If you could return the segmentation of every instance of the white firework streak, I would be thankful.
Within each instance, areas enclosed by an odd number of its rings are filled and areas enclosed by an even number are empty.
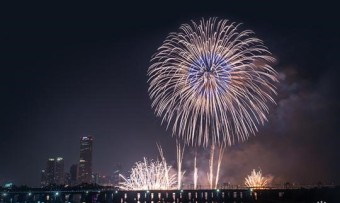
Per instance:
[[[164,168],[168,168],[166,160],[164,156],[163,150],[160,144],[157,143],[157,147],[159,151],[160,155]],[[165,173],[165,180],[168,184],[169,180],[169,170],[166,170]]]
[[[208,180],[210,189],[213,189],[213,185],[214,175],[213,171],[214,161],[214,157],[215,145],[212,145],[210,151],[209,167],[209,169]]]
[[[225,148],[224,147],[220,147],[218,157],[217,168],[215,180],[215,188],[217,188],[219,181],[220,169],[223,158]]]
[[[267,120],[268,109],[267,102],[275,103],[272,96],[276,94],[277,72],[270,66],[276,61],[260,39],[253,37],[254,33],[250,30],[239,31],[240,24],[231,23],[227,20],[219,20],[215,17],[207,20],[203,19],[198,23],[192,21],[191,25],[187,24],[181,25],[178,32],[170,33],[165,41],[152,58],[148,73],[149,93],[156,116],[162,117],[162,123],[167,122],[167,128],[172,125],[172,134],[177,136],[184,140],[185,144],[197,146],[222,145],[227,146],[246,139],[252,134],[256,134],[258,124],[263,125]]]
[[[177,188],[180,189],[181,189],[182,185],[182,179],[184,175],[185,172],[182,172],[182,166],[183,158],[185,147],[185,146],[184,144],[182,149],[180,142],[177,140],[176,139],[177,156],[177,167],[178,171],[177,174],[178,182],[177,180],[178,185]]]
[[[210,189],[216,189],[218,185],[219,181],[220,169],[223,158],[225,147],[221,146],[220,146],[218,155],[217,159],[216,174],[214,174],[214,169],[215,163],[214,165],[215,149],[215,145],[212,145],[210,151],[209,168],[209,172],[207,175],[208,180]],[[215,179],[215,183],[214,181]]]
[[[266,187],[271,183],[272,179],[272,177],[266,177],[262,176],[261,170],[257,172],[253,169],[250,175],[249,174],[247,178],[245,178],[245,184],[247,187],[256,188],[262,188]]]
[[[197,182],[198,176],[197,161],[197,154],[195,151],[194,166],[194,176],[193,174],[194,178],[193,176],[194,180],[194,188],[196,191],[197,187]]]

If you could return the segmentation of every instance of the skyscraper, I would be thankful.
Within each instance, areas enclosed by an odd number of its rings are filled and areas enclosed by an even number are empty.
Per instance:
[[[118,186],[119,184],[120,181],[121,183],[121,178],[119,174],[123,173],[122,172],[122,165],[120,163],[116,163],[114,168],[113,175],[113,185]]]
[[[72,186],[77,184],[78,169],[78,165],[77,164],[73,164],[72,166],[71,164],[70,171],[70,180],[69,184],[72,185]]]
[[[61,185],[65,183],[64,172],[64,162],[63,158],[59,157],[58,156],[55,160],[55,175],[54,173],[55,182],[56,184]]]
[[[45,170],[41,170],[41,186],[43,187],[48,185],[47,181],[46,172]]]
[[[46,165],[46,169],[44,170],[42,170],[41,179],[41,184],[42,186],[46,186],[52,184],[54,184],[61,185],[65,183],[64,178],[64,162],[63,158],[59,157],[55,158],[49,158]]]
[[[49,158],[47,162],[46,167],[45,174],[46,172],[46,183],[47,185],[51,184],[55,184],[55,159],[53,158]]]
[[[79,167],[79,171],[78,182],[83,183],[91,183],[92,181],[92,150],[93,138],[89,136],[90,137],[81,137],[80,142],[80,154]]]

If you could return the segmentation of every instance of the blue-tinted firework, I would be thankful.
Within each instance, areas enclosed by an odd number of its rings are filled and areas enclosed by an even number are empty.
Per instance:
[[[178,31],[170,34],[152,58],[152,63],[148,70],[149,93],[156,116],[162,117],[162,122],[167,122],[167,127],[172,126],[173,134],[183,139],[186,144],[202,146],[215,145],[230,145],[238,141],[243,141],[256,132],[258,124],[264,124],[267,119],[268,109],[267,102],[274,102],[272,96],[276,94],[275,85],[277,81],[277,73],[271,66],[275,60],[260,39],[256,38],[251,30],[240,31],[240,26],[227,20],[219,20],[215,17],[207,20],[202,19],[199,23],[183,24]]]

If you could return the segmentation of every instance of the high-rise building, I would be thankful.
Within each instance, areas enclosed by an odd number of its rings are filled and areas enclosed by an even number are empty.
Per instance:
[[[58,156],[55,160],[55,175],[54,173],[55,182],[58,186],[59,185],[65,184],[64,171],[64,162],[63,158],[59,157]]]
[[[72,166],[71,164],[70,171],[70,180],[69,184],[72,185],[76,185],[77,183],[78,170],[78,166],[77,164],[73,164]]]
[[[44,170],[42,170],[41,179],[41,184],[42,186],[46,186],[52,184],[56,184],[61,185],[65,183],[64,180],[64,162],[63,158],[59,157],[55,158],[49,158],[46,165],[46,169]]]
[[[113,185],[118,186],[119,184],[120,181],[121,183],[121,179],[120,175],[122,172],[122,165],[120,163],[116,163],[114,167],[113,176],[112,174],[113,181]]]
[[[46,172],[45,170],[41,170],[41,186],[43,187],[48,185],[47,181]]]
[[[78,182],[83,183],[91,183],[92,181],[92,152],[93,138],[89,136],[90,137],[81,137],[80,142],[80,157],[78,171]]]
[[[55,159],[53,158],[49,158],[46,165],[46,171],[45,169],[46,177],[46,183],[47,185],[51,184],[55,184],[55,177],[54,179],[55,171]]]

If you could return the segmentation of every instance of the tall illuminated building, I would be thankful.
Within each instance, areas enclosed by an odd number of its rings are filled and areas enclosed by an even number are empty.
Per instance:
[[[49,158],[46,164],[46,171],[45,169],[46,177],[46,181],[47,185],[51,184],[55,184],[55,159],[53,158]]]
[[[81,137],[80,142],[80,156],[78,172],[78,182],[81,183],[92,183],[92,152],[93,138],[90,136],[86,137]]]
[[[45,170],[41,170],[41,186],[43,187],[48,185],[47,181],[46,172]]]
[[[78,166],[77,164],[73,164],[72,166],[71,164],[70,171],[70,180],[69,184],[73,186],[77,184],[78,170]]]
[[[63,158],[59,157],[55,158],[49,158],[46,164],[46,169],[41,171],[41,184],[42,186],[46,186],[52,184],[62,185],[65,183],[64,176],[64,162]]]
[[[64,162],[63,158],[59,157],[58,156],[55,160],[55,175],[54,173],[55,182],[58,186],[59,185],[65,184],[65,179],[64,174],[65,176],[64,167]]]

